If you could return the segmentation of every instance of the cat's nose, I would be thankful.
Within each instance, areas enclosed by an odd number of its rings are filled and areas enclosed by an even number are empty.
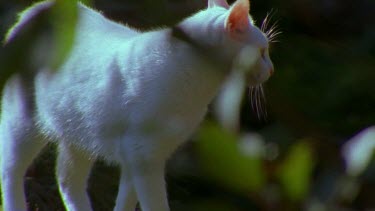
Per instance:
[[[270,68],[269,73],[271,77],[274,73],[274,68],[272,68],[274,67]]]

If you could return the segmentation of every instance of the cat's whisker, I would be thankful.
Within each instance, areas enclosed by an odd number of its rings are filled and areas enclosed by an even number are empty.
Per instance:
[[[269,30],[269,32],[268,30],[266,34],[269,39],[273,34],[279,32],[275,30],[278,30],[273,28]]]
[[[263,102],[264,110],[263,108],[264,112],[263,115],[265,119],[266,119],[268,115],[267,112],[267,106],[266,99],[263,87],[264,86],[260,85],[260,89]]]
[[[271,11],[267,13],[267,14],[264,20],[263,21],[261,28],[261,31],[265,32],[268,27],[269,24],[274,14],[274,10],[272,8]]]
[[[274,24],[273,22],[273,25],[266,31],[266,35],[269,35],[278,30],[278,25],[279,21],[277,19],[277,22],[276,20]]]
[[[252,109],[253,110],[255,111],[255,107],[256,107],[254,98],[255,96],[255,87],[250,87],[249,93],[250,95],[250,101]]]
[[[256,97],[257,109],[257,113],[258,119],[260,119],[262,114],[261,96],[260,93],[259,86],[257,86],[256,91],[257,95]]]
[[[270,13],[267,13],[267,14],[263,21],[261,25],[261,31],[263,31],[264,32],[267,27],[267,26],[269,22]]]
[[[276,20],[269,28],[269,26],[273,17],[275,13],[275,12],[273,9],[269,12],[268,12],[261,25],[261,31],[265,34],[268,39],[269,43],[274,43],[279,42],[275,39],[282,33],[280,30],[278,25],[280,21]]]
[[[259,93],[260,95],[259,90],[259,86],[257,86],[256,89],[257,96],[256,97],[257,110],[256,111],[258,119],[262,118],[261,117],[261,111],[260,98]]]
[[[272,26],[267,32],[266,35],[268,38],[269,42],[273,43],[275,42],[279,42],[275,39],[281,34],[282,34],[282,30],[281,32],[279,28],[277,25]]]
[[[267,36],[269,39],[281,33],[282,32],[278,29],[274,29],[267,34],[269,36]]]
[[[264,103],[266,103],[266,100],[264,90],[262,85],[260,85],[260,89],[262,97]]]
[[[254,86],[252,90],[253,91],[252,106],[253,110],[257,115],[257,97],[256,90],[256,86]]]
[[[262,23],[261,27],[261,31],[264,31],[267,26],[269,19],[269,13],[268,13]]]
[[[276,37],[281,34],[283,33],[280,31],[276,31],[274,32],[273,33],[269,35],[269,39],[275,38]]]
[[[251,88],[251,103],[252,109],[255,113],[257,110],[257,104],[256,100],[257,102],[256,98],[257,100],[256,95],[257,97],[256,90],[256,86],[255,86]]]
[[[262,85],[259,85],[258,88],[259,96],[258,94],[259,98],[260,112],[259,114],[261,118],[262,116],[264,119],[265,113],[265,105],[264,98],[262,90]]]
[[[266,100],[264,90],[262,85],[256,85],[258,86],[254,86],[250,87],[249,92],[250,103],[253,111],[255,112],[258,119],[267,119],[268,114],[267,113],[266,104]]]
[[[267,40],[271,43],[275,43],[280,41],[276,40],[279,35],[283,33],[280,31],[278,32],[276,32],[270,35],[269,39],[268,37],[269,40]]]

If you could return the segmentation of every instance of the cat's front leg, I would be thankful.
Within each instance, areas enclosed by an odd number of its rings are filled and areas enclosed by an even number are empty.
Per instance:
[[[127,166],[123,165],[121,167],[121,175],[119,185],[119,189],[114,210],[115,211],[135,211],[136,206],[137,202],[137,199],[134,187],[131,180],[131,176]]]
[[[132,167],[132,178],[142,210],[143,211],[169,211],[169,209],[166,190],[164,176],[164,163],[162,166],[160,163],[148,162],[148,164],[144,163],[140,166],[136,164]]]
[[[170,153],[162,143],[167,143],[167,142],[154,138],[158,137],[150,134],[145,136],[137,134],[138,135],[128,137],[124,144],[123,149],[125,153],[123,153],[124,157],[124,161],[130,173],[132,182],[138,199],[139,200],[142,211],[169,211],[167,196],[164,177],[165,162]]]

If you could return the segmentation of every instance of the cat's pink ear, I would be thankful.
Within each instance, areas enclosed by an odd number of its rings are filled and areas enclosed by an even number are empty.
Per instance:
[[[208,0],[208,8],[217,7],[215,6],[223,7],[227,9],[229,8],[229,5],[226,0]]]
[[[241,37],[245,32],[249,30],[250,26],[249,12],[250,8],[250,4],[249,0],[237,0],[231,7],[225,23],[225,28],[226,30],[232,37],[237,38]]]

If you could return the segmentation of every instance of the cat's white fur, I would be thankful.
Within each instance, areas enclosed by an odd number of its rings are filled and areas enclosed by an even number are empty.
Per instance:
[[[2,112],[0,126],[1,173],[3,206],[5,211],[17,211],[26,210],[23,186],[23,176],[29,164],[46,142],[40,140],[41,136],[58,144],[57,177],[60,192],[67,210],[83,211],[90,210],[90,203],[86,191],[86,182],[91,167],[95,159],[102,158],[107,161],[118,164],[121,168],[121,178],[115,210],[133,211],[138,200],[143,211],[169,211],[164,179],[164,167],[167,159],[193,132],[205,115],[207,106],[213,98],[230,71],[232,63],[244,47],[249,46],[259,50],[255,64],[251,64],[248,80],[251,85],[262,83],[271,75],[273,67],[268,55],[268,46],[267,39],[261,31],[253,25],[251,18],[248,14],[249,6],[248,0],[237,0],[230,8],[225,0],[208,0],[208,8],[188,18],[177,25],[178,31],[182,33],[182,38],[175,35],[170,28],[147,32],[140,32],[108,20],[99,13],[79,4],[79,16],[73,48],[68,58],[58,71],[52,71],[45,67],[40,67],[33,79],[25,77],[22,72],[15,75],[8,81],[5,87],[2,100]],[[37,14],[39,10],[53,5],[53,2],[42,2],[31,7],[21,16],[20,20],[9,34],[8,40],[17,35],[17,31]],[[214,51],[213,56],[205,54]]]

